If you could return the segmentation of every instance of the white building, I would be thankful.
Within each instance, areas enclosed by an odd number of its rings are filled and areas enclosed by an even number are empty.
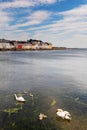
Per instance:
[[[0,44],[0,50],[4,49],[3,48],[3,46],[1,42]]]

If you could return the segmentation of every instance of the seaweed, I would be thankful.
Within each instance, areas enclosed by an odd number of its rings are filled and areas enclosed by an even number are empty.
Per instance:
[[[56,100],[54,98],[51,103],[51,106],[54,106],[56,104]]]
[[[7,108],[9,109],[5,109],[1,111],[8,113],[9,115],[13,113],[17,113],[21,108]]]

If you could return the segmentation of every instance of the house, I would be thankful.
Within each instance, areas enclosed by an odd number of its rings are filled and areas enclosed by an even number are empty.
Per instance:
[[[46,49],[52,49],[52,44],[47,42],[44,42],[40,40],[35,40],[31,39],[26,41],[17,41],[13,40],[15,41],[11,40],[13,41],[2,39],[0,39],[0,50],[3,50],[1,49],[6,50],[14,50],[12,49],[17,50],[34,50],[38,49],[36,50],[43,49],[41,50]]]
[[[52,44],[50,43],[44,42],[40,42],[42,43],[38,44],[38,48],[41,49],[52,49]]]
[[[32,48],[32,45],[28,43],[24,44],[22,46],[23,51],[24,50],[28,50]]]
[[[4,49],[3,48],[3,45],[0,41],[0,50]]]
[[[9,40],[1,39],[0,40],[0,50],[10,50],[14,48],[14,45],[10,43],[10,41]]]
[[[48,49],[52,49],[52,44],[47,42],[43,43],[45,44],[45,48]]]
[[[4,47],[6,50],[10,50],[14,47],[9,43],[6,43]]]
[[[17,50],[22,50],[23,48],[23,46],[25,42],[19,41],[15,41],[14,44],[14,48]]]
[[[27,42],[21,42],[17,41],[19,42],[14,42],[15,49],[18,50],[27,50],[32,49],[32,44],[30,44]]]

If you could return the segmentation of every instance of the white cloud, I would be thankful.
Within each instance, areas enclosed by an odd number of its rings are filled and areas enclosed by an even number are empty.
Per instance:
[[[58,15],[62,15],[64,17],[60,20],[55,21],[55,23],[48,25],[44,26],[43,25],[41,29],[41,27],[36,29],[37,28],[34,28],[36,32],[34,36],[33,35],[33,39],[35,37],[39,38],[39,37],[44,40],[50,39],[55,44],[59,46],[60,43],[60,46],[77,47],[87,47],[87,35],[86,37],[87,31],[87,5],[83,5],[79,7],[74,9],[63,12],[58,13]]]
[[[50,14],[50,12],[46,11],[42,10],[44,11],[38,11],[34,12],[30,17],[29,15],[29,18],[32,24],[33,24],[33,22],[37,24],[40,23],[49,18]]]
[[[10,1],[0,3],[0,8],[3,8],[1,9],[6,8],[14,8],[25,7],[34,6],[35,4],[35,2],[30,0],[15,0],[11,2],[8,2]]]
[[[31,30],[39,30],[37,29],[42,30],[46,30],[46,29],[50,31],[55,31],[53,32],[58,31],[62,31],[63,34],[65,31],[71,31],[69,30],[73,31],[71,32],[81,30],[82,31],[83,29],[83,33],[85,29],[86,31],[87,23],[87,16],[85,14],[87,13],[82,13],[82,14],[78,12],[81,12],[81,10],[84,12],[87,12],[87,6],[85,5],[84,7],[84,5],[80,7],[79,8],[75,8],[75,9],[63,12],[58,13],[58,15],[62,15],[63,17],[63,19],[59,20],[57,20],[52,24],[47,25],[43,26],[37,28],[37,27],[32,28]],[[84,11],[83,10],[84,8]],[[74,16],[75,15],[77,16]]]
[[[87,28],[87,12],[86,14],[87,10],[87,5],[84,5],[77,8],[73,9],[72,10],[59,13],[59,14],[63,15],[63,20],[59,22],[62,22],[63,26],[67,29],[69,30],[69,29],[73,31],[71,32],[75,31],[73,32],[77,31],[76,32],[78,31],[78,34],[80,29],[83,34],[84,32],[84,28]]]
[[[58,13],[66,16],[71,16],[69,15],[74,16],[81,16],[86,15],[87,17],[87,12],[86,14],[87,9],[87,5],[81,5],[80,7],[70,10]]]
[[[13,20],[12,19],[9,15],[10,14],[2,10],[0,10],[0,32],[4,31],[5,29],[9,28],[9,22]],[[2,34],[1,32],[0,36]]]
[[[50,13],[50,12],[42,10],[43,11],[38,11],[31,13],[31,15],[27,17],[27,22],[20,24],[15,25],[11,26],[14,28],[14,27],[18,28],[19,27],[23,27],[33,25],[39,24],[43,22],[44,20],[48,19],[51,14]]]
[[[56,2],[58,0],[39,0],[40,3],[45,4],[52,4]]]
[[[35,6],[41,4],[52,4],[56,2],[58,0],[15,0],[11,2],[7,1],[8,2],[1,2],[0,4],[0,8],[13,8],[26,7]]]
[[[5,25],[4,23],[2,29],[2,33],[1,37],[4,37],[8,39],[8,38],[11,39],[15,39],[19,40],[17,39],[22,40],[29,39],[29,34],[26,32],[27,28],[26,30],[18,29],[20,27],[24,27],[38,24],[42,23],[44,20],[48,19],[49,15],[50,17],[50,12],[42,10],[43,11],[37,11],[32,13],[31,15],[26,18],[28,21],[24,23],[15,25],[10,25],[6,24],[8,25],[4,28],[4,24]],[[6,18],[8,18],[9,21],[10,19],[8,17]],[[3,17],[4,17],[3,13],[2,16]],[[23,35],[24,32],[25,35]],[[1,27],[0,29],[1,31]],[[7,13],[6,15],[7,16]],[[7,23],[7,20],[6,21]]]
[[[4,24],[9,22],[11,19],[9,16],[9,14],[7,12],[0,10],[0,24]]]
[[[20,30],[16,30],[14,31],[8,31],[2,32],[1,37],[2,35],[2,38],[13,40],[25,40],[29,39],[29,34],[28,34],[24,31]]]

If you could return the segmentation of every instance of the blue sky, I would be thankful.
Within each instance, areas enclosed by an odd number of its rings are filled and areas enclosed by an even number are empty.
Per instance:
[[[87,48],[87,0],[0,0],[0,38],[3,38],[11,40],[21,40],[36,39],[44,41],[50,42],[55,46],[75,47],[82,48]]]

